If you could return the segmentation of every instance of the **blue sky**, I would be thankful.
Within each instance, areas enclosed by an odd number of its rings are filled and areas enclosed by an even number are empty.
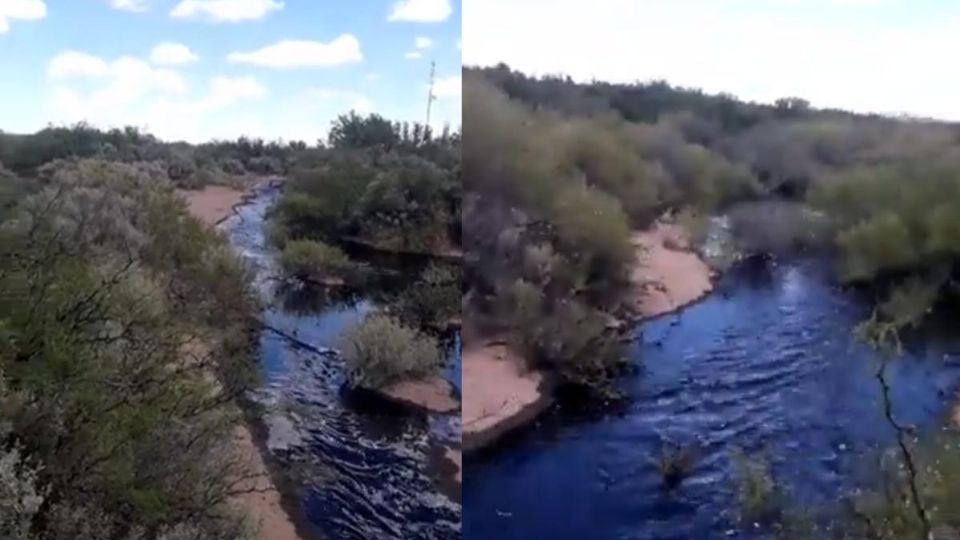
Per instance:
[[[502,61],[531,74],[568,74],[578,80],[598,79],[622,82],[660,79],[713,92],[726,91],[747,99],[769,102],[783,96],[801,96],[817,105],[891,114],[902,113],[960,121],[960,73],[953,61],[960,46],[960,2],[944,0],[591,0],[463,0],[464,47],[463,60],[465,65],[492,65]]]
[[[424,121],[431,59],[436,62],[437,98],[430,123],[460,125],[460,0],[0,0],[0,129],[10,132],[31,132],[44,126],[85,120],[100,126],[137,125],[163,138],[196,141],[245,135],[272,138],[311,140],[325,136],[333,117],[352,108],[401,120]]]

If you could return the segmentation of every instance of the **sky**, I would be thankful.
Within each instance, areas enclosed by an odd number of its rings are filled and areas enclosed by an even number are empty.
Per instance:
[[[273,139],[314,141],[325,136],[333,119],[346,111],[375,112],[393,120],[425,121],[431,60],[437,63],[431,125],[460,127],[461,14],[458,0],[0,0],[0,131],[30,133],[51,124],[60,125],[84,121],[103,128],[133,125],[165,139],[197,142],[246,136]]]
[[[960,1],[950,0],[463,0],[464,65],[485,66],[502,62],[529,74],[566,74],[579,81],[594,79],[621,82],[660,80],[713,92],[727,92],[748,100],[770,102],[785,96],[802,97],[821,107],[837,107],[850,110],[960,120],[960,73],[955,62],[960,46]]]

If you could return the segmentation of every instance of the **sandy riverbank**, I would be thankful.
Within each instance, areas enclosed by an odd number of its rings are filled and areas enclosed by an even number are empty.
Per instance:
[[[503,345],[482,345],[466,347],[463,353],[463,449],[468,452],[490,444],[508,432],[532,421],[552,404],[552,389],[546,373],[525,369],[523,358]],[[636,263],[631,273],[633,295],[629,301],[629,307],[640,318],[651,318],[677,310],[701,298],[712,290],[712,271],[689,246],[687,236],[679,225],[658,223],[649,229],[635,232],[631,237],[636,250]]]
[[[421,380],[409,380],[392,384],[376,391],[389,400],[416,408],[420,408],[433,413],[448,414],[455,412],[460,408],[460,402],[454,397],[452,384],[438,374],[427,379]]]
[[[550,383],[546,374],[538,371],[526,369],[523,359],[514,351],[502,344],[467,345],[463,353],[463,376],[462,442],[463,450],[469,452],[490,444],[510,431],[527,423],[535,418],[552,404],[552,394],[547,387]]]
[[[282,506],[282,497],[271,477],[263,456],[255,442],[250,427],[244,423],[236,427],[234,437],[236,450],[242,458],[251,476],[238,487],[238,491],[249,491],[234,497],[235,503],[242,508],[258,527],[259,538],[263,540],[302,540],[288,513]],[[221,222],[232,214],[236,205],[240,204],[258,187],[269,181],[265,179],[251,184],[248,190],[240,190],[223,186],[208,186],[201,190],[177,190],[177,194],[185,199],[190,214],[203,223],[211,227]]]
[[[248,189],[238,189],[234,187],[215,185],[206,186],[200,190],[189,190],[177,189],[176,193],[185,200],[190,214],[203,223],[210,226],[215,226],[232,215],[236,206],[240,204],[258,188],[267,184],[275,179],[269,178],[262,178],[257,180],[250,180]]]
[[[690,248],[686,233],[679,225],[658,222],[647,230],[634,232],[631,238],[637,254],[637,262],[631,273],[631,281],[636,294],[632,306],[635,313],[642,318],[650,318],[672,312],[700,299],[713,290],[711,268]]]

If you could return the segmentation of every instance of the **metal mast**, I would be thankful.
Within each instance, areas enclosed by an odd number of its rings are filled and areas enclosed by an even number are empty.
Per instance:
[[[431,61],[431,66],[429,82],[429,87],[427,99],[426,120],[426,126],[430,126],[431,109],[433,101],[437,98],[434,92],[435,66],[435,61]]]

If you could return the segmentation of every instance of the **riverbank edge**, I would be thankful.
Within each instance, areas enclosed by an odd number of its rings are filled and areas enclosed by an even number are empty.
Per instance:
[[[715,285],[721,276],[717,270],[710,267],[699,252],[690,246],[687,233],[678,225],[657,221],[650,228],[634,232],[631,237],[636,249],[637,261],[631,270],[631,290],[635,297],[628,308],[617,318],[624,323],[624,333],[643,323],[672,314],[676,314],[706,299],[714,291]],[[541,380],[533,400],[512,415],[506,416],[488,428],[471,432],[465,428],[462,435],[464,453],[471,455],[493,446],[507,435],[527,427],[553,406],[556,401],[557,382],[551,373],[536,371]],[[637,279],[637,272],[646,268],[656,271],[658,266],[666,266],[669,271],[671,264],[664,264],[664,258],[683,257],[693,258],[697,261],[691,268],[700,284],[700,290],[682,296],[668,308],[661,307],[644,311],[640,304],[645,291]],[[681,288],[676,285],[678,276],[664,271],[664,286],[668,297],[674,296],[673,292]],[[644,259],[652,251],[660,254],[660,258]],[[646,240],[655,240],[659,244],[655,246],[643,245]]]
[[[264,420],[262,412],[256,404],[248,399],[240,399],[238,404],[242,414],[243,422],[238,428],[246,430],[250,437],[255,451],[259,454],[264,466],[270,488],[278,494],[280,510],[285,514],[284,518],[292,525],[298,540],[320,540],[324,538],[322,533],[316,526],[312,524],[301,509],[298,492],[295,485],[280,462],[276,458],[269,448],[269,428]],[[272,532],[261,528],[258,532],[258,537],[264,540],[273,540]]]
[[[551,408],[556,402],[555,393],[557,386],[555,377],[548,373],[541,373],[541,379],[536,391],[536,398],[512,414],[503,418],[495,424],[485,429],[471,431],[464,430],[462,434],[462,452],[467,455],[474,455],[481,451],[492,447],[498,442],[509,435],[519,431],[533,423],[543,414]]]
[[[298,540],[323,537],[300,510],[297,491],[268,447],[269,430],[255,403],[242,396],[235,401],[243,421],[237,425],[238,435],[233,441],[238,452],[245,456],[255,453],[263,465],[268,490],[276,492],[279,499],[279,510],[285,515],[273,517],[280,522],[287,522],[292,525],[294,534]],[[209,193],[208,186],[198,190],[177,190],[177,194],[182,198],[187,206],[187,212],[201,223],[215,230],[228,219],[237,214],[239,208],[249,203],[262,189],[278,187],[284,180],[280,177],[264,177],[254,181],[243,190],[232,188],[233,194],[224,189],[222,195],[232,202],[228,209],[219,207],[209,212],[198,211],[197,207],[191,204],[190,196],[202,196]],[[251,508],[257,504],[237,498],[235,504],[246,509],[249,515],[263,516],[276,511],[268,506]],[[258,521],[258,537],[267,540],[275,539],[276,531],[265,531]],[[259,468],[257,463],[249,463],[252,467]],[[252,471],[258,475],[261,471]]]
[[[463,252],[458,249],[450,249],[442,251],[420,250],[415,250],[391,248],[378,243],[357,237],[344,236],[337,239],[344,244],[357,246],[374,251],[387,254],[398,255],[406,255],[424,257],[441,260],[448,262],[460,263],[463,259]]]

